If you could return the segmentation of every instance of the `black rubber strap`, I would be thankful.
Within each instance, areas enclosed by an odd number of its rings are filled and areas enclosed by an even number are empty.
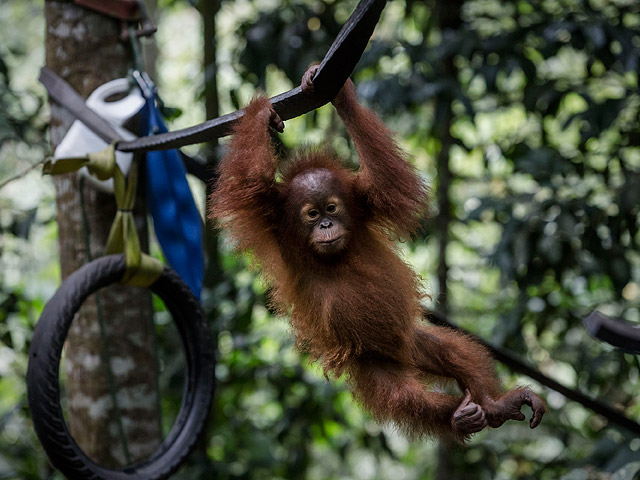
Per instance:
[[[589,334],[594,337],[626,351],[637,355],[640,354],[640,327],[622,320],[610,318],[599,312],[595,311],[587,316],[584,320],[584,324]]]
[[[378,21],[387,0],[361,0],[351,16],[339,33],[320,65],[314,80],[315,91],[311,94],[303,93],[299,86],[287,92],[273,97],[271,101],[275,110],[283,120],[288,120],[313,110],[331,101],[337,94],[355,67],[361,56]],[[143,137],[130,141],[121,141],[115,146],[118,150],[126,152],[157,150],[175,148],[190,144],[206,142],[229,134],[232,126],[244,113],[240,110],[205,122],[195,126],[162,134]]]

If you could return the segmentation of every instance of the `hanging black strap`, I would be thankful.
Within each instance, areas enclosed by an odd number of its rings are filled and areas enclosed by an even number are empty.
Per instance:
[[[622,320],[608,317],[598,311],[594,311],[587,316],[584,320],[584,324],[589,334],[594,337],[624,350],[629,353],[640,355],[640,329],[635,325]]]
[[[387,0],[361,0],[352,14],[339,33],[320,65],[314,80],[314,94],[303,93],[299,86],[289,91],[271,98],[272,105],[282,120],[288,120],[313,110],[331,101],[337,94],[357,64],[371,36]],[[195,126],[162,134],[144,137],[129,141],[121,141],[115,146],[118,150],[126,152],[158,150],[181,147],[190,144],[206,142],[229,134],[232,126],[242,115],[243,111],[237,111]]]

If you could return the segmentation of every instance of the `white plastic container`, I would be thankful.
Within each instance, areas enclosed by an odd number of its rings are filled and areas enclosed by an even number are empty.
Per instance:
[[[132,88],[128,79],[122,78],[113,80],[95,89],[86,100],[86,105],[110,123],[122,140],[131,140],[137,137],[121,126],[144,106],[145,101],[138,88]],[[75,120],[71,127],[55,151],[54,160],[60,158],[81,156],[102,150],[107,147],[107,143],[95,134],[79,120]],[[84,167],[77,173],[86,178],[90,184],[102,191],[113,194],[113,180],[109,179],[104,181],[98,180]],[[134,154],[116,151],[116,162],[124,174],[128,173]],[[127,96],[115,101],[105,101],[111,96],[127,92],[130,91]]]

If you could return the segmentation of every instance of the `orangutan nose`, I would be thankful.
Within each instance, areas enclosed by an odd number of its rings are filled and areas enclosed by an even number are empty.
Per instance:
[[[320,228],[323,229],[327,229],[332,227],[333,226],[333,222],[332,224],[331,220],[324,218],[320,223]]]

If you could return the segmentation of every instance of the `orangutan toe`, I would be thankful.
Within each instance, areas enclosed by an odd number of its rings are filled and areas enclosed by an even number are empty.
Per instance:
[[[315,87],[313,83],[313,79],[317,72],[320,65],[312,65],[307,69],[303,75],[301,83],[301,90],[305,93],[312,93],[315,91]]]
[[[452,424],[454,431],[463,437],[480,431],[487,426],[487,422],[484,411],[480,405],[472,401],[470,393],[467,391],[465,397],[452,416]]]
[[[513,420],[522,421],[526,418],[525,414],[520,411],[523,405],[527,405],[531,407],[533,411],[533,415],[530,421],[530,427],[534,428],[539,425],[545,412],[545,407],[542,400],[528,388],[518,388],[504,394],[500,399],[487,405],[483,405],[487,416],[489,425],[494,428],[501,426],[507,420]]]
[[[531,407],[533,411],[533,415],[530,421],[530,428],[536,428],[541,422],[542,418],[546,411],[546,408],[543,401],[536,395],[532,391],[528,391],[529,396],[527,404]]]

